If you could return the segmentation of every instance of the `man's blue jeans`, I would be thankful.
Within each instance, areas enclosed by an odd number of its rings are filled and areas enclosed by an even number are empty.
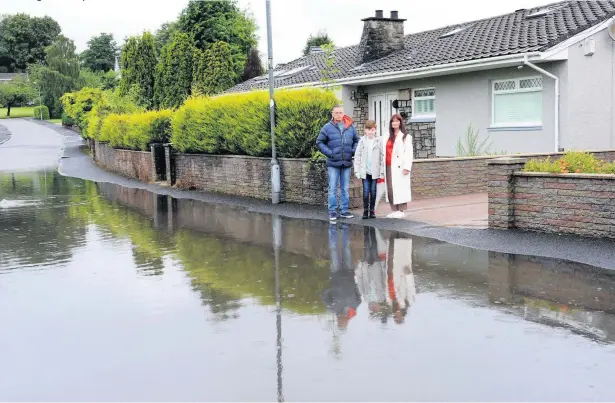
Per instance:
[[[349,212],[349,191],[351,172],[351,167],[346,168],[328,167],[328,209],[330,213],[334,213],[338,210],[337,190],[339,185],[341,189],[340,205],[340,212],[341,214]]]

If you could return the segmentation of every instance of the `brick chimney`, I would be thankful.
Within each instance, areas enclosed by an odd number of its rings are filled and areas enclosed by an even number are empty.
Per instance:
[[[390,11],[390,18],[383,17],[383,10],[376,10],[375,16],[362,19],[364,26],[359,48],[360,63],[365,63],[376,60],[397,51],[404,49],[404,23],[405,19],[398,18],[398,11]]]

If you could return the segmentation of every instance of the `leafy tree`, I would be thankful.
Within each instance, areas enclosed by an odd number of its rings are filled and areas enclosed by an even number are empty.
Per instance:
[[[333,80],[332,76],[339,73],[339,69],[335,67],[336,56],[334,55],[335,49],[333,44],[326,44],[321,46],[325,53],[325,59],[324,66],[321,72],[322,77],[321,82],[326,90],[333,91],[339,89],[339,86],[335,86],[331,84]]]
[[[154,46],[154,37],[150,32],[146,32],[140,37],[132,37],[128,39],[122,49],[121,62],[122,70],[121,75],[121,79],[119,87],[121,95],[134,94],[140,105],[150,109],[154,104],[154,94],[155,72],[157,63]]]
[[[156,67],[156,76],[155,103],[158,108],[172,108],[180,106],[187,97],[191,94],[191,90],[193,78],[193,68],[195,57],[195,49],[193,43],[186,33],[174,33],[172,42],[163,48],[159,61]]]
[[[83,68],[85,69],[81,69],[78,82],[78,87],[81,88],[87,87],[90,88],[102,88],[102,76],[101,72],[94,72],[87,68]]]
[[[160,56],[164,46],[171,42],[174,33],[177,32],[177,22],[168,22],[163,24],[162,24],[160,28],[156,31],[154,40],[155,44],[156,55]]]
[[[7,72],[25,71],[30,63],[42,63],[45,57],[45,48],[51,44],[57,37],[60,33],[61,29],[58,23],[50,17],[32,17],[23,13],[0,17],[0,68]]]
[[[80,76],[79,60],[75,50],[76,48],[73,41],[61,35],[59,35],[53,43],[46,48],[45,65],[36,64],[30,66],[30,76],[40,90],[42,98],[42,103],[46,105],[52,118],[59,118],[62,113],[62,105],[59,98],[65,93],[69,92],[79,87],[85,79]]]
[[[303,50],[303,54],[304,56],[308,55],[310,51],[310,47],[317,46],[321,47],[324,45],[329,45],[334,46],[333,42],[326,32],[327,31],[320,31],[314,36],[310,34],[309,38],[307,39],[306,44]]]
[[[255,47],[257,43],[256,31],[257,27],[253,16],[244,11],[240,10],[237,4],[237,0],[219,1],[205,1],[191,0],[188,5],[181,13],[178,22],[178,29],[192,37],[197,48],[204,52],[210,46],[219,41],[225,42],[230,46],[233,70],[236,80],[240,78],[243,72],[247,57],[251,49]]]
[[[116,43],[112,34],[104,33],[94,37],[88,41],[88,48],[81,55],[82,66],[95,72],[100,71],[106,72],[114,69],[115,63],[115,59],[118,49],[117,43]]]
[[[32,65],[30,69],[30,77],[37,87],[41,89],[42,103],[48,107],[51,118],[59,118],[62,113],[62,106],[59,99],[65,93],[74,90],[77,84],[74,78],[64,75],[55,70],[53,70],[46,66],[36,65]]]
[[[80,70],[79,60],[76,51],[76,47],[73,41],[60,34],[50,46],[46,48],[46,53],[45,60],[47,67],[63,75],[76,80],[79,78]]]
[[[196,68],[194,79],[194,86],[195,92],[204,95],[212,95],[220,93],[236,84],[232,70],[231,51],[229,45],[224,42],[217,42],[203,52],[199,52],[198,62],[195,62]]]
[[[36,96],[36,92],[29,84],[29,83],[22,79],[17,78],[12,81],[4,84],[0,84],[0,104],[7,108],[7,112],[6,116],[10,118],[11,107],[23,105],[29,101],[33,100]]]
[[[246,81],[255,77],[261,76],[264,72],[259,52],[257,48],[252,48],[249,53],[244,69],[242,77],[242,81]]]

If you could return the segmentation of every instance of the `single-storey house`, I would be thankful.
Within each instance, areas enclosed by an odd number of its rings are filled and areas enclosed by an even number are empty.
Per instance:
[[[28,74],[24,73],[0,73],[0,84],[5,83],[11,82],[12,81],[16,78],[21,78],[26,79]]]
[[[521,9],[507,14],[419,33],[404,34],[404,21],[395,10],[386,17],[382,10],[376,10],[375,16],[363,19],[364,25],[359,44],[336,49],[329,55],[316,47],[309,55],[275,67],[275,88],[286,88],[323,85],[324,74],[341,88],[338,93],[347,114],[353,117],[360,132],[366,119],[372,119],[379,123],[380,134],[387,132],[388,121],[393,113],[401,113],[414,140],[416,158],[456,156],[458,140],[464,137],[470,125],[479,131],[480,138],[494,142],[491,151],[513,153],[615,148],[615,5],[613,1],[566,1],[532,9]],[[240,92],[268,88],[268,76],[264,75],[239,84],[227,92]],[[325,69],[325,57],[334,58],[334,73]]]

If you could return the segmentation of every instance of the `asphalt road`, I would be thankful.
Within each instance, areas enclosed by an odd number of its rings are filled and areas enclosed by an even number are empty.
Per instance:
[[[503,253],[540,256],[569,260],[609,269],[615,269],[615,240],[586,238],[576,236],[538,233],[515,230],[500,230],[440,227],[417,222],[382,218],[371,220],[356,219],[346,220],[351,224],[372,226],[386,230],[392,230],[416,236],[425,237],[473,248]],[[232,204],[243,207],[249,211],[272,214],[301,219],[327,220],[326,207],[310,206],[285,203],[275,206],[266,201],[247,198],[173,189],[161,185],[147,184],[110,173],[97,166],[83,150],[83,143],[78,135],[68,129],[46,122],[22,121],[13,123],[10,128],[16,138],[22,138],[22,147],[16,145],[11,149],[13,162],[19,159],[19,153],[24,153],[27,157],[31,152],[48,150],[50,146],[42,146],[55,138],[63,140],[63,148],[55,149],[63,155],[58,169],[62,175],[100,182],[112,183],[127,187],[146,189],[156,193],[170,195],[176,198],[194,199],[214,203]],[[10,144],[11,140],[0,147],[0,171],[6,163],[2,157],[3,148]],[[28,148],[23,142],[27,140],[43,143],[30,144]],[[55,139],[52,144],[57,147]]]

